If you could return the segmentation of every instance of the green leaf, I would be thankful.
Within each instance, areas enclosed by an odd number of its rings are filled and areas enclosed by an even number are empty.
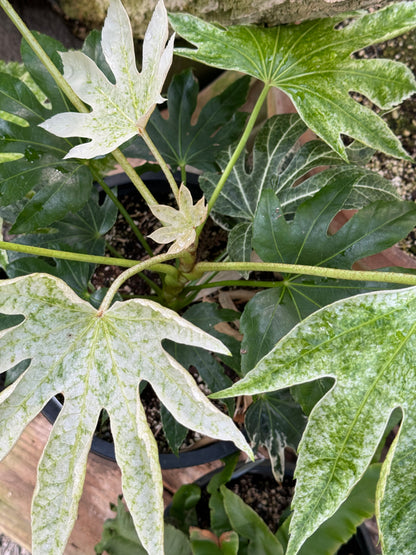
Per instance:
[[[219,152],[238,139],[242,131],[247,115],[246,113],[237,112],[246,99],[250,79],[246,77],[239,79],[230,85],[220,94],[211,99],[201,110],[197,122],[193,124],[192,117],[196,107],[199,90],[198,84],[190,69],[174,76],[168,90],[168,107],[169,115],[168,119],[164,119],[157,110],[152,113],[147,126],[148,133],[166,162],[170,164],[172,168],[184,168],[188,165],[206,171],[216,171],[215,160]],[[131,147],[135,156],[141,158],[149,158],[148,148],[142,142]]]
[[[76,213],[69,213],[62,220],[54,223],[51,229],[44,233],[30,234],[23,237],[19,237],[16,242],[27,244],[40,247],[51,248],[57,245],[64,250],[67,250],[67,246],[79,252],[97,255],[103,255],[105,250],[105,240],[104,236],[113,226],[117,217],[117,208],[108,196],[100,206],[98,199],[98,193],[94,188],[87,203]]]
[[[373,148],[401,158],[409,158],[396,138],[381,118],[368,108],[351,99],[350,91],[356,91],[364,95],[380,108],[389,109],[411,95],[416,91],[416,83],[411,71],[402,64],[390,60],[374,59],[352,59],[351,54],[367,46],[393,38],[416,26],[416,6],[414,2],[400,2],[370,14],[359,12],[305,22],[298,25],[285,25],[268,28],[241,25],[227,28],[207,22],[186,14],[170,14],[170,22],[176,32],[197,48],[177,48],[174,53],[220,68],[237,70],[262,80],[267,85],[277,87],[289,95],[299,114],[309,127],[323,139],[346,160],[346,153],[340,134],[346,134]],[[348,17],[350,21],[341,28],[337,25]]]
[[[183,484],[174,494],[166,520],[187,534],[190,526],[196,526],[198,521],[196,510],[196,506],[201,497],[201,488],[195,484]]]
[[[260,445],[265,446],[268,452],[274,476],[279,482],[283,479],[285,464],[285,448],[290,447],[296,450],[306,424],[306,418],[298,404],[293,399],[287,389],[279,392],[263,394],[255,398],[253,403],[249,407],[245,415],[244,424],[254,450],[257,450]]]
[[[28,87],[34,94],[40,103],[44,103],[47,99],[47,98],[40,88],[38,87],[30,75],[23,63],[15,62],[6,62],[0,59],[0,72],[9,74],[25,83]]]
[[[257,135],[252,154],[240,158],[234,166],[225,186],[215,204],[212,214],[215,220],[224,227],[231,230],[229,241],[228,250],[233,260],[247,260],[251,251],[251,241],[252,225],[259,202],[264,190],[271,189],[275,192],[280,202],[281,210],[286,214],[293,214],[299,205],[331,182],[336,181],[342,186],[349,183],[353,184],[350,194],[345,201],[344,208],[359,208],[375,200],[393,200],[399,198],[397,191],[388,181],[377,174],[361,167],[348,165],[322,141],[311,141],[301,146],[298,141],[307,128],[297,114],[286,114],[273,117],[266,122]],[[218,177],[215,173],[207,173],[200,177],[200,185],[208,199],[215,189]],[[231,145],[216,161],[223,171],[234,152]],[[309,171],[323,166],[331,166],[331,168],[308,177]]]
[[[231,525],[225,510],[223,497],[220,491],[220,487],[232,479],[235,468],[240,456],[239,452],[236,452],[223,459],[225,466],[211,478],[207,486],[207,492],[210,496],[209,500],[210,516],[210,529],[218,536],[220,536],[231,529]]]
[[[173,344],[167,342],[166,347],[167,351],[183,366],[188,369],[192,366],[196,368],[199,374],[212,392],[228,387],[232,384],[232,380],[227,376],[223,367],[209,352],[194,346],[189,346],[177,343]],[[236,319],[236,313],[233,311],[221,309],[214,303],[207,303],[206,302],[193,304],[183,315],[184,318],[208,333],[221,340],[231,351],[236,346],[230,337],[215,330],[214,326],[221,322],[228,322]],[[228,400],[225,404],[230,415],[234,414],[235,403],[234,400]],[[230,357],[225,357],[225,363],[228,364]],[[239,353],[240,345],[237,341],[237,347]],[[239,359],[236,362],[239,368]]]
[[[283,549],[279,541],[272,533],[262,519],[256,513],[253,509],[244,503],[240,497],[232,492],[224,486],[221,486],[220,490],[223,496],[225,508],[233,529],[241,536],[249,539],[248,555],[283,555]]]
[[[166,408],[162,403],[160,409],[160,416],[164,434],[170,448],[174,454],[178,455],[179,449],[186,437],[188,430],[185,426],[183,426],[178,422],[175,419],[172,415]]]
[[[113,504],[112,509],[117,513],[114,519],[107,519],[104,524],[101,542],[94,547],[97,554],[107,553],[109,555],[146,555],[146,551],[143,547],[139,539],[135,530],[133,520],[126,508],[120,496],[116,508]],[[186,535],[169,524],[165,526],[164,540],[169,549],[169,555],[191,555],[191,550],[189,542]]]
[[[166,11],[162,0],[158,2],[144,37],[142,69],[138,72],[136,65],[131,25],[127,14],[120,0],[110,0],[110,5],[102,32],[102,51],[115,79],[114,85],[95,63],[84,52],[73,52],[63,53],[64,77],[81,99],[93,109],[90,113],[67,113],[57,114],[41,125],[45,129],[61,137],[79,136],[89,138],[90,142],[74,147],[65,157],[92,158],[107,154],[137,134],[140,128],[144,128],[157,103],[165,102],[160,93],[172,61],[173,47],[173,35],[165,48],[168,37],[168,23]]]
[[[415,420],[415,332],[416,288],[363,294],[334,303],[308,317],[281,340],[271,352],[238,384],[214,397],[244,394],[254,394],[283,388],[325,377],[335,380],[333,387],[312,410],[305,433],[301,441],[296,472],[297,484],[293,505],[294,511],[287,555],[294,555],[321,524],[334,514],[369,466],[393,411],[400,406],[403,416],[401,427],[382,467],[376,494],[376,507],[384,553],[410,555],[415,546],[416,492],[414,480]]]
[[[305,201],[298,209],[293,220],[287,221],[279,211],[280,203],[272,191],[265,191],[262,196],[253,226],[253,246],[263,261],[327,266],[350,269],[357,260],[379,252],[391,246],[404,237],[416,223],[416,210],[414,204],[401,201],[378,201],[361,208],[336,234],[328,235],[329,225],[348,197],[354,185],[354,178],[348,183],[342,178],[342,188],[338,179],[333,180],[313,197]],[[259,293],[246,306],[242,319],[242,330],[244,334],[242,348],[245,352],[241,367],[246,373],[282,337],[300,320],[316,310],[341,298],[365,291],[386,288],[386,284],[332,280],[300,276],[287,276],[276,288]],[[258,317],[262,312],[263,318]]]
[[[76,516],[89,448],[100,411],[105,407],[110,417],[117,461],[122,471],[122,482],[125,499],[144,547],[152,553],[163,553],[163,516],[162,483],[156,443],[150,431],[138,394],[140,380],[148,381],[169,411],[184,425],[211,437],[234,441],[239,448],[251,453],[246,441],[229,418],[209,403],[187,371],[168,355],[161,345],[162,339],[169,339],[225,353],[227,349],[218,341],[169,310],[151,301],[135,299],[122,303],[116,302],[106,312],[101,313],[75,295],[64,282],[45,274],[32,275],[3,281],[0,285],[0,311],[5,314],[24,314],[24,323],[1,332],[2,372],[25,359],[31,358],[30,366],[17,382],[0,394],[0,419],[9,424],[1,429],[0,447],[1,457],[5,456],[26,426],[54,394],[64,393],[64,406],[55,424],[39,465],[37,485],[32,507],[33,553],[57,555],[63,552]]]
[[[0,206],[10,206],[28,195],[32,198],[24,204],[12,229],[12,233],[22,233],[35,231],[38,227],[44,227],[63,217],[69,211],[78,211],[87,201],[92,187],[92,177],[88,168],[71,161],[62,161],[72,142],[54,137],[39,127],[55,110],[70,109],[68,103],[63,101],[61,93],[56,92],[57,86],[50,83],[51,77],[45,76],[46,70],[39,70],[32,57],[27,54],[25,44],[22,49],[26,67],[36,83],[44,77],[46,82],[40,82],[43,92],[48,95],[52,110],[40,103],[31,90],[20,80],[10,75],[0,73],[0,110],[14,114],[26,122],[25,127],[0,118],[0,149],[3,153],[20,154],[21,158],[0,164]],[[41,35],[37,37],[41,45],[52,58],[56,48],[66,50],[58,42]]]
[[[193,528],[190,533],[190,538],[192,549],[192,553],[195,555],[237,555],[239,547],[239,536],[233,531],[225,532],[219,539],[209,531]]]
[[[343,187],[335,180],[321,190],[312,198],[307,200],[298,208],[293,221],[287,221],[279,212],[279,202],[272,191],[265,191],[262,196],[253,226],[253,246],[263,261],[329,266],[341,268],[350,268],[354,262],[391,246],[406,235],[415,224],[416,218],[416,208],[413,203],[399,200],[393,201],[380,201],[369,204],[360,210],[339,230],[333,234],[329,234],[329,226],[334,217],[343,206],[353,186],[352,182],[343,182]]]

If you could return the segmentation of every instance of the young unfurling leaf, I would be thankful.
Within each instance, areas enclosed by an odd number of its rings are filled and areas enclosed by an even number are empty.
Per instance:
[[[152,212],[165,226],[158,229],[148,236],[158,243],[166,244],[174,241],[168,251],[170,253],[178,253],[191,246],[194,242],[196,238],[196,228],[205,221],[207,214],[207,208],[204,198],[201,198],[194,206],[191,194],[185,185],[181,185],[179,192],[179,198],[178,200],[179,210],[167,205],[154,205],[150,207]]]
[[[115,84],[111,83],[104,74],[90,58],[81,52],[70,52],[61,54],[64,66],[64,76],[79,97],[93,109],[90,113],[64,113],[55,115],[40,126],[60,137],[80,136],[88,138],[92,140],[72,148],[65,157],[91,158],[107,154],[137,134],[140,128],[144,128],[156,104],[165,102],[160,93],[172,60],[174,35],[165,47],[168,36],[168,23],[166,10],[162,0],[158,3],[145,35],[143,46],[143,59],[141,73],[137,71],[130,20],[120,0],[110,0],[110,5],[102,33],[102,47],[106,60],[114,75]]]

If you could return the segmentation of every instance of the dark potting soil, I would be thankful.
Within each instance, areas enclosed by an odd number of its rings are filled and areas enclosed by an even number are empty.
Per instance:
[[[295,482],[292,478],[285,477],[282,483],[278,482],[271,476],[251,473],[247,473],[229,482],[226,487],[236,494],[262,518],[272,532],[275,533],[279,525],[280,520],[283,514],[289,507],[293,497]],[[209,496],[205,488],[202,488],[201,494],[201,498],[197,505],[198,525],[201,529],[210,529],[210,518],[208,502]]]

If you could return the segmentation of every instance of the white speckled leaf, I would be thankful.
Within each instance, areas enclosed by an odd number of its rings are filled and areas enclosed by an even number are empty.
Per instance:
[[[228,352],[221,342],[180,317],[174,312],[151,301],[137,299],[115,304],[101,316],[91,305],[77,297],[63,281],[45,274],[35,274],[0,282],[0,312],[7,314],[24,314],[25,321],[0,333],[1,371],[5,371],[23,359],[32,359],[29,368],[12,386],[0,393],[0,457],[6,455],[27,425],[53,395],[61,392],[65,398],[64,406],[56,422],[40,463],[32,513],[34,555],[57,555],[63,552],[75,519],[84,479],[86,462],[92,437],[101,408],[106,408],[110,416],[117,461],[122,471],[123,491],[141,541],[151,555],[163,553],[163,514],[162,483],[156,443],[148,427],[138,393],[139,382],[144,379],[150,382],[163,403],[182,424],[209,436],[233,441],[246,452],[251,452],[244,438],[229,418],[213,406],[201,392],[188,372],[162,349],[161,342],[165,338],[223,353]]]
[[[415,479],[416,419],[416,287],[398,291],[368,293],[337,302],[313,314],[299,324],[276,345],[241,382],[223,392],[216,393],[213,397],[220,397],[271,391],[325,377],[335,378],[335,385],[317,404],[310,414],[309,422],[299,448],[299,458],[296,471],[297,485],[293,505],[294,511],[287,555],[295,555],[310,535],[337,510],[369,465],[393,410],[399,406],[404,414],[400,431],[383,465],[376,500],[384,555],[414,555],[416,542],[416,483]]]
[[[120,0],[111,0],[102,33],[102,47],[106,60],[114,75],[116,83],[111,83],[104,74],[90,58],[81,52],[70,52],[61,54],[64,66],[64,77],[81,99],[93,108],[89,114],[68,112],[56,115],[41,124],[43,128],[60,137],[70,137],[77,136],[92,139],[91,141],[72,148],[65,157],[91,158],[109,153],[138,133],[139,127],[144,128],[156,104],[164,101],[160,93],[172,60],[174,35],[165,47],[168,36],[168,23],[166,10],[162,0],[159,0],[145,35],[143,46],[143,62],[140,74],[136,66],[131,26],[128,16]]]
[[[196,228],[205,221],[207,213],[207,207],[203,196],[194,206],[192,197],[188,188],[182,184],[179,190],[178,206],[179,210],[167,205],[153,205],[149,207],[152,212],[164,225],[148,236],[158,243],[165,244],[173,242],[168,251],[171,253],[178,253],[190,247],[194,242],[196,238]]]

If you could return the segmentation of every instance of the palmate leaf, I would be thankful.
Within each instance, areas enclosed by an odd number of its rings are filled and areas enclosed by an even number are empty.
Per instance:
[[[163,118],[159,111],[155,110],[150,118],[146,129],[165,161],[170,164],[172,168],[184,168],[188,165],[203,171],[213,171],[217,169],[215,161],[219,152],[225,149],[239,138],[247,118],[247,113],[237,111],[246,100],[250,78],[246,76],[239,79],[227,87],[224,91],[213,98],[202,108],[196,123],[191,121],[197,105],[199,89],[197,81],[189,69],[182,73],[174,76],[168,90],[168,106],[169,115],[168,119]],[[125,151],[130,156],[149,159],[149,151],[144,142],[139,139]]]
[[[46,248],[60,248],[67,251],[67,245],[78,252],[96,255],[104,255],[105,249],[105,241],[104,236],[113,226],[116,220],[117,214],[117,208],[110,198],[107,196],[103,203],[99,204],[98,193],[94,188],[87,203],[76,213],[69,213],[61,220],[51,225],[48,229],[44,229],[40,232],[35,234],[26,234],[16,238],[16,242]],[[17,255],[12,253],[9,259],[14,260]]]
[[[360,92],[381,108],[387,109],[399,103],[416,91],[416,82],[410,70],[400,63],[388,60],[352,60],[351,54],[369,45],[387,40],[416,27],[416,2],[401,2],[371,14],[357,12],[330,18],[307,21],[298,25],[284,25],[273,28],[260,28],[252,26],[238,26],[226,28],[206,22],[186,14],[170,14],[170,22],[176,32],[197,48],[177,48],[174,53],[211,65],[225,69],[232,69],[246,73],[282,90],[290,96],[298,112],[307,125],[346,160],[346,153],[340,134],[346,134],[373,148],[398,157],[408,158],[399,142],[382,119],[369,109],[355,102],[349,95],[350,90]],[[351,21],[341,28],[336,26],[348,17],[352,17]]]
[[[88,168],[73,161],[62,160],[69,148],[80,141],[60,139],[37,127],[57,111],[71,110],[71,106],[56,86],[47,71],[40,63],[27,44],[22,42],[22,56],[26,69],[36,83],[49,99],[48,106],[41,104],[31,90],[20,79],[4,73],[0,73],[0,110],[8,114],[14,114],[21,118],[23,126],[0,118],[0,149],[2,153],[17,154],[20,158],[0,164],[0,206],[14,205],[30,193],[31,198],[17,208],[17,218],[12,229],[13,233],[35,232],[38,228],[47,226],[65,216],[67,212],[79,210],[88,200],[92,184],[92,177]],[[64,45],[55,40],[36,33],[37,40],[60,70],[62,64],[56,50],[65,51]]]
[[[335,174],[334,179],[313,197],[300,205],[293,220],[287,221],[280,213],[278,200],[272,191],[263,191],[254,223],[253,246],[263,261],[331,266],[350,269],[357,260],[376,253],[393,244],[406,235],[416,222],[416,210],[414,204],[401,201],[380,201],[362,208],[349,222],[333,235],[328,235],[329,225],[350,194],[354,180],[348,182],[347,175],[341,176]],[[276,287],[259,292],[246,305],[240,321],[240,329],[243,334],[241,367],[244,374],[253,368],[261,358],[269,352],[283,336],[287,333],[301,320],[320,308],[337,300],[362,292],[386,288],[386,284],[325,279],[317,277],[285,275],[283,281],[277,282]],[[284,447],[288,445],[296,448],[299,438],[294,431],[302,432],[303,415],[300,408],[285,391],[271,394],[265,394],[255,399],[246,416],[246,427],[253,442],[267,446],[273,461],[274,472],[278,477],[282,471]],[[327,384],[321,380],[308,385],[307,397],[313,405],[327,390]],[[286,403],[291,410],[282,410]],[[269,426],[264,426],[264,419],[268,419]],[[294,391],[295,397],[299,397],[299,391]]]
[[[287,555],[295,555],[307,538],[338,509],[368,467],[391,415],[396,406],[401,409],[403,417],[400,429],[383,465],[376,495],[376,506],[383,550],[386,555],[410,555],[414,553],[416,530],[415,437],[416,416],[415,412],[416,312],[416,288],[363,294],[337,302],[314,313],[297,326],[275,346],[244,379],[230,389],[212,396],[217,397],[245,394],[249,395],[283,388],[325,377],[333,378],[336,382],[331,389],[312,410],[306,430],[300,445],[296,474],[297,484],[293,505],[294,511]]]
[[[221,342],[200,330],[173,312],[153,302],[135,299],[124,303],[116,302],[108,311],[101,313],[77,296],[59,279],[42,274],[28,276],[3,281],[0,285],[0,311],[5,314],[24,314],[24,323],[1,332],[2,372],[26,359],[31,359],[31,364],[19,380],[0,394],[0,418],[2,422],[0,448],[1,456],[5,456],[25,427],[52,396],[61,391],[65,398],[64,406],[55,424],[39,466],[38,481],[32,507],[33,553],[39,555],[62,553],[75,519],[92,435],[101,409],[105,407],[110,417],[117,461],[121,469],[124,495],[143,545],[152,554],[163,553],[163,514],[162,483],[156,443],[148,427],[138,393],[139,381],[149,381],[160,399],[179,422],[212,437],[231,440],[247,452],[251,452],[244,438],[231,421],[208,401],[187,371],[163,350],[160,342],[166,338],[224,353],[228,352]]]
[[[263,261],[335,267],[350,269],[356,261],[379,252],[393,245],[402,238],[414,227],[416,220],[416,210],[413,203],[396,200],[371,203],[360,210],[335,234],[328,235],[329,224],[343,206],[351,191],[354,179],[348,183],[344,176],[340,178],[335,175],[334,179],[313,197],[300,205],[292,221],[286,221],[279,211],[279,202],[272,191],[265,191],[261,199],[254,223],[253,247]],[[244,338],[242,347],[246,353],[242,361],[242,370],[247,373],[269,349],[300,320],[319,308],[336,300],[362,292],[387,287],[382,284],[324,279],[305,276],[285,276],[284,281],[276,288],[261,292],[248,303],[241,321]]]
[[[146,124],[157,103],[165,102],[160,93],[168,71],[172,62],[174,35],[165,47],[168,36],[168,23],[166,10],[162,0],[159,0],[145,35],[143,46],[143,59],[141,73],[137,71],[131,26],[128,16],[120,0],[110,0],[110,5],[102,32],[102,49],[105,59],[115,78],[115,85],[110,81],[100,68],[84,52],[71,52],[62,54],[65,78],[80,98],[93,109],[90,113],[69,113],[57,114],[41,125],[43,128],[61,137],[79,136],[89,138],[90,142],[74,147],[65,157],[92,158],[110,153],[122,144],[136,135]]]
[[[341,158],[322,141],[312,141],[300,146],[299,139],[306,130],[306,126],[297,114],[286,114],[270,118],[258,133],[253,150],[252,159],[241,157],[234,166],[225,186],[217,200],[212,213],[215,220],[226,228],[231,229],[228,246],[229,254],[233,260],[249,260],[251,251],[252,225],[261,196],[265,189],[272,189],[278,196],[281,209],[286,214],[292,214],[303,201],[312,196],[323,187],[335,179],[341,184],[353,182],[354,186],[349,196],[345,201],[344,208],[359,208],[375,200],[383,199],[387,200],[399,198],[397,192],[389,182],[377,174],[359,166],[346,165]],[[200,185],[208,199],[215,188],[218,176],[212,173],[206,173],[200,179]],[[216,160],[223,171],[234,152],[231,147]],[[307,177],[309,171],[324,166],[333,166],[317,174]],[[302,184],[297,184],[302,177]]]

